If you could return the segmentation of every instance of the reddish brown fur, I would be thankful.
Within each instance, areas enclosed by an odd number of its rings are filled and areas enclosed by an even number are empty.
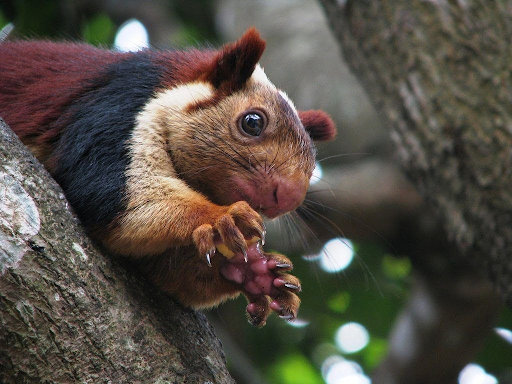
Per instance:
[[[202,81],[210,83],[217,89],[214,98],[190,106],[191,109],[205,108],[214,104],[224,97],[242,88],[247,80],[252,74],[265,48],[266,44],[254,27],[247,30],[239,41],[226,45],[219,51],[199,50],[195,49],[184,52],[161,53],[155,60],[170,69],[163,78],[165,88],[172,88],[178,85],[198,81]]]
[[[159,52],[156,61],[169,69],[163,79],[163,87],[172,88],[177,85],[197,81],[209,82],[223,94],[228,94],[240,89],[251,75],[263,52],[266,45],[255,28],[250,28],[237,42],[225,45],[220,51],[191,49],[187,51],[165,52]]]
[[[96,78],[104,66],[119,60],[122,54],[96,48],[83,44],[68,44],[64,45],[51,42],[7,42],[2,43],[2,56],[0,62],[0,69],[3,73],[0,88],[0,114],[11,127],[15,128],[17,135],[39,155],[41,161],[46,163],[52,147],[56,142],[60,133],[65,126],[66,118],[63,114],[63,110],[81,93],[91,79]],[[23,56],[23,60],[18,59]]]
[[[210,63],[210,67],[206,72],[206,76],[202,76],[204,80],[211,83],[215,88],[219,89],[222,93],[229,94],[241,89],[252,74],[264,50],[266,45],[265,41],[261,39],[259,32],[253,27],[246,31],[242,38],[238,41],[234,43],[226,45],[221,51],[217,53],[214,61]]]
[[[313,140],[318,141],[326,141],[333,140],[336,135],[336,130],[335,125],[333,121],[329,115],[323,111],[319,110],[308,110],[306,111],[299,111],[298,113],[301,120],[306,130],[310,135]]]
[[[212,257],[212,267],[207,266],[206,261],[199,262],[197,258],[193,256],[196,251],[194,247],[182,248],[171,250],[163,255],[157,256],[144,260],[141,266],[155,283],[162,289],[167,292],[171,292],[180,302],[193,307],[211,307],[219,304],[219,301],[225,301],[240,294],[240,289],[239,285],[225,279],[219,273],[212,273],[212,270],[218,271],[222,259],[219,257]],[[183,257],[183,255],[190,255],[190,257]]]

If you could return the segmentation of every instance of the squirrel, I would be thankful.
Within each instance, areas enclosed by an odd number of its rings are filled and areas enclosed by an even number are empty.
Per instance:
[[[247,313],[251,325],[263,326],[272,310],[285,319],[295,319],[300,303],[297,293],[301,289],[299,280],[291,274],[292,262],[283,255],[263,251],[265,228],[262,217],[275,218],[297,208],[304,199],[315,164],[315,141],[331,140],[337,133],[332,119],[323,111],[298,111],[286,94],[270,82],[258,62],[265,48],[265,42],[255,28],[251,28],[237,41],[220,48],[159,51],[151,49],[127,53],[98,48],[86,44],[43,41],[5,41],[0,46],[0,115],[61,186],[71,206],[93,239],[112,253],[134,259],[153,283],[189,308],[208,308],[244,293],[248,300]]]

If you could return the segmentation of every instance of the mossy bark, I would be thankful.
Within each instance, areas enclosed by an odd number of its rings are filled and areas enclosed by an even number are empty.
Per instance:
[[[0,382],[5,383],[206,383],[234,383],[226,369],[224,355],[212,328],[202,314],[182,307],[150,285],[123,260],[116,260],[104,254],[88,239],[70,210],[62,191],[45,170],[26,149],[0,118]]]

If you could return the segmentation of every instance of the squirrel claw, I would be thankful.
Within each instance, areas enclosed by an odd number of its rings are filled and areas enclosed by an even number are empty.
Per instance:
[[[289,289],[300,292],[301,289],[300,286],[293,284],[289,283],[285,283],[284,286]]]
[[[261,243],[262,246],[265,245],[266,229],[263,223],[263,227],[261,229],[257,229],[258,235],[256,235],[260,238],[259,243]]]
[[[215,254],[215,248],[212,248],[207,252],[205,256],[207,264],[210,267],[212,267],[211,261],[211,257]]]

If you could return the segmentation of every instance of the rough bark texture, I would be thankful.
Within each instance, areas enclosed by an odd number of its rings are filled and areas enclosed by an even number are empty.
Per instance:
[[[78,222],[72,215],[61,190],[37,161],[24,147],[0,118],[0,383],[72,383],[138,383],[142,382],[163,383],[233,383],[227,371],[221,345],[203,314],[182,307],[154,288],[122,261],[116,261],[101,253],[84,234]]]
[[[365,87],[373,101],[389,124],[401,163],[423,196],[434,205],[444,223],[449,237],[469,259],[483,266],[507,304],[512,305],[512,178],[512,113],[510,107],[512,96],[511,69],[512,7],[509,2],[474,0],[431,0],[351,1],[321,0],[346,60]]]

